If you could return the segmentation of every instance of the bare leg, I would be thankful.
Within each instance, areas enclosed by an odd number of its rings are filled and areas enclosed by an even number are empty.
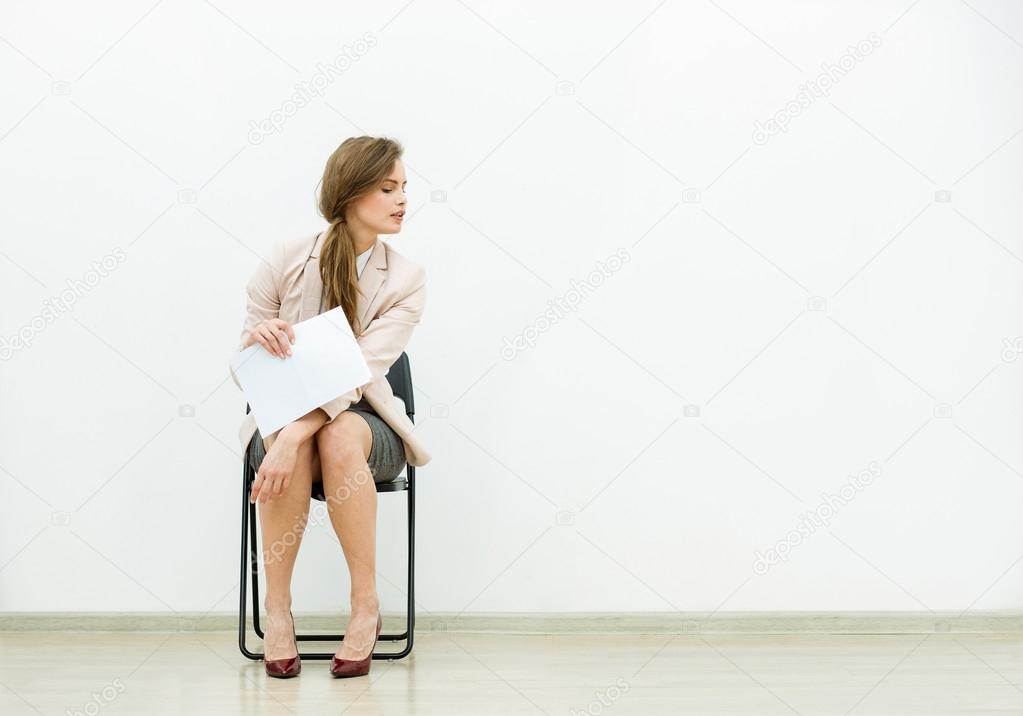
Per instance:
[[[343,549],[351,577],[351,614],[344,639],[334,655],[342,659],[362,659],[370,653],[375,638],[379,604],[376,587],[376,529],[377,497],[375,485],[366,461],[372,446],[372,434],[366,421],[355,412],[343,412],[316,433],[321,462],[324,491],[331,521]]]
[[[262,530],[262,548],[266,582],[264,605],[267,618],[264,642],[264,659],[283,659],[297,655],[297,646],[293,638],[293,624],[290,616],[291,602],[291,581],[298,551],[308,519],[312,482],[318,478],[320,469],[315,439],[310,438],[301,445],[291,483],[285,492],[268,501],[259,503],[259,520]]]

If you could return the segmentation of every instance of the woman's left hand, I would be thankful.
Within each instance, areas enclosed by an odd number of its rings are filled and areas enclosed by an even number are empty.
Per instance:
[[[249,500],[253,503],[257,501],[264,503],[282,494],[290,484],[297,463],[298,451],[298,446],[294,441],[287,438],[282,439],[279,434],[272,442],[261,464],[252,486]]]

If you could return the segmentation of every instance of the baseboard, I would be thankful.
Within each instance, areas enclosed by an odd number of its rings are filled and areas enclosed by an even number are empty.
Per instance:
[[[416,615],[416,633],[443,632],[533,634],[906,634],[943,633],[1023,633],[1023,610],[1001,611],[926,612],[718,612],[709,617],[697,612],[689,613],[435,613]],[[91,612],[0,612],[0,631],[114,631],[137,632],[209,632],[237,630],[237,613]],[[338,633],[343,630],[347,616],[335,613],[295,611],[296,620],[304,632]],[[406,620],[403,611],[384,614],[385,629],[400,629]]]

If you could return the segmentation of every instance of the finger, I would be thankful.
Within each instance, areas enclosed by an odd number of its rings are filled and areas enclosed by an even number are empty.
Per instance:
[[[273,341],[275,342],[277,355],[282,358],[285,358],[287,353],[290,349],[286,336],[281,329],[275,326],[272,330]]]
[[[250,493],[250,502],[254,503],[257,501],[263,480],[262,472],[258,472],[256,478],[253,483]]]
[[[268,485],[268,480],[265,469],[261,468],[258,475],[259,485],[256,497],[256,501],[261,503],[265,502],[265,497]]]
[[[272,498],[273,478],[268,476],[261,490],[260,499],[261,502],[265,503]]]
[[[267,352],[272,353],[272,349],[268,345],[266,339],[260,334],[255,334],[256,343],[263,347]]]
[[[281,339],[286,350],[291,348],[289,346],[295,342],[295,335],[292,326],[286,321],[279,319],[275,319],[274,324],[278,333],[283,332]]]
[[[256,340],[266,351],[272,355],[275,355],[275,348],[274,344],[270,342],[264,328],[261,327],[255,332]]]
[[[281,356],[284,357],[291,354],[290,342],[287,333],[279,327],[275,332],[276,339],[280,348]]]
[[[291,343],[295,343],[295,336],[294,331],[292,327],[289,323],[282,321],[283,327],[287,333]]]
[[[273,324],[269,324],[265,326],[265,334],[267,338],[269,349],[273,355],[280,358],[284,357],[283,345],[281,345],[280,330]]]
[[[275,328],[269,328],[268,331],[270,336],[269,340],[272,347],[273,345],[273,354],[279,358],[284,358],[284,350],[280,343],[280,332]]]

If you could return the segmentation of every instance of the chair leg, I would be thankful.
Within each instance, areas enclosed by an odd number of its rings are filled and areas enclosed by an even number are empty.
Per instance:
[[[408,616],[406,620],[408,624],[408,645],[407,652],[412,652],[412,642],[415,638],[415,467],[409,465],[408,472]]]
[[[248,556],[252,589],[252,615],[253,628],[258,637],[262,640],[265,636],[260,624],[260,609],[259,590],[257,524],[257,513],[255,503],[249,503],[249,549]]]
[[[246,461],[243,470],[241,533],[240,578],[239,588],[240,592],[239,611],[239,647],[242,654],[247,658],[254,660],[260,660],[263,655],[250,651],[246,646],[247,629],[246,624],[247,575],[251,553],[248,542],[250,514],[248,499],[249,472],[250,468]]]
[[[406,638],[406,647],[392,658],[402,658],[410,653],[413,647],[415,615],[414,601],[415,529],[415,482],[414,467],[408,466],[408,475],[407,503],[408,517],[407,530],[408,542],[407,546],[408,560],[407,593],[407,612],[406,621],[407,625]]]
[[[415,483],[413,466],[407,466],[407,508],[408,520],[407,527],[408,541],[407,550],[408,556],[406,629],[404,633],[390,634],[381,634],[379,639],[389,641],[405,641],[406,645],[400,652],[373,654],[374,659],[398,660],[408,655],[413,648],[414,634],[414,558],[415,552],[414,547]]]
[[[408,522],[407,526],[408,538],[407,550],[408,554],[407,601],[407,617],[406,648],[392,658],[402,658],[410,653],[413,647],[414,637],[415,612],[414,605],[415,525],[415,478],[413,466],[408,466],[408,483],[407,496]]]
[[[246,646],[246,617],[247,585],[251,581],[252,593],[253,629],[261,640],[265,636],[259,624],[259,591],[257,543],[257,519],[256,506],[248,501],[249,486],[254,475],[250,475],[251,467],[246,464],[243,472],[239,622],[239,648],[243,655],[252,660],[263,660],[263,654],[250,651]],[[398,653],[373,653],[373,660],[395,660],[403,658],[411,652],[413,646],[414,630],[414,543],[415,489],[414,466],[407,466],[408,570],[406,632],[397,634],[381,634],[379,639],[383,641],[406,641],[405,648]],[[296,634],[297,642],[310,641],[343,641],[343,635],[317,635]],[[319,660],[333,659],[334,652],[312,652],[304,653],[299,650],[302,659]]]

